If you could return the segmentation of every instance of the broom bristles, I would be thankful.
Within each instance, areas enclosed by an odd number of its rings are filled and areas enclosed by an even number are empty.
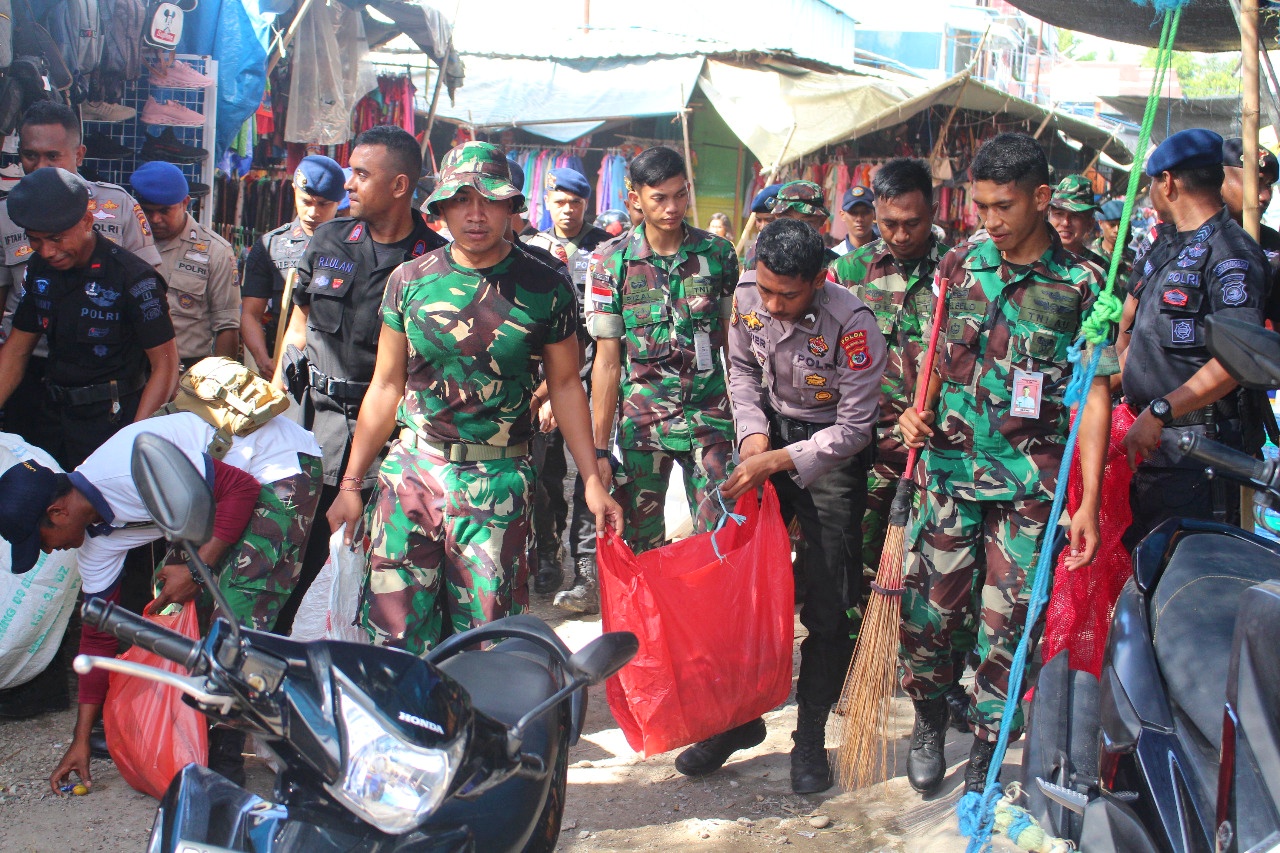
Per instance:
[[[891,775],[893,740],[888,731],[888,718],[892,699],[896,691],[901,605],[900,594],[886,594],[873,588],[838,706],[843,714],[843,731],[837,758],[837,770],[840,782],[847,789],[858,789],[883,781]],[[875,583],[884,590],[894,591],[902,588],[904,527],[892,525],[888,529]]]

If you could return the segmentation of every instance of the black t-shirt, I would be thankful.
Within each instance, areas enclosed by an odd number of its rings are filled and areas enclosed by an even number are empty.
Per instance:
[[[302,229],[301,224],[296,220],[267,233],[254,244],[246,262],[241,284],[242,296],[254,298],[274,299],[283,292],[285,275],[296,266],[307,248],[310,238]]]

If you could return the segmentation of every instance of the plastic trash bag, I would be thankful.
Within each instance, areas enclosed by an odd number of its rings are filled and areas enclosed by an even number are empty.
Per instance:
[[[182,695],[177,689],[146,679],[111,671],[103,718],[107,744],[113,760],[125,781],[137,790],[160,799],[177,773],[188,764],[208,765],[208,724],[202,714],[182,701]],[[184,606],[177,615],[143,614],[148,620],[195,640],[201,639],[195,606]],[[185,668],[134,645],[118,659],[139,663],[183,675],[188,674]]]
[[[299,641],[336,640],[368,644],[370,636],[356,623],[365,566],[364,556],[343,544],[344,525],[331,536],[329,558],[300,602],[291,633],[291,638]]]
[[[604,631],[629,630],[639,637],[638,655],[605,685],[608,703],[630,746],[647,757],[696,742],[749,721],[782,703],[791,691],[794,625],[794,595],[789,538],[772,485],[766,483],[759,503],[752,493],[740,497],[735,511],[746,519],[739,525],[730,519],[715,533],[701,534],[636,556],[621,538],[610,530],[601,535],[597,551]]]

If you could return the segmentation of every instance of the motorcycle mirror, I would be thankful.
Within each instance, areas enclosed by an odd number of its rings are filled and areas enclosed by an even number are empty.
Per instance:
[[[1206,345],[1210,352],[1236,381],[1246,388],[1265,391],[1280,388],[1280,334],[1260,326],[1225,317],[1210,315],[1206,322]]]
[[[142,433],[135,440],[131,462],[131,474],[149,514],[168,540],[202,545],[212,539],[214,519],[214,502],[211,488],[184,453],[172,443],[158,435]]]
[[[567,663],[568,670],[591,685],[598,684],[617,672],[634,657],[638,650],[638,638],[631,632],[622,631],[605,633],[571,656]]]

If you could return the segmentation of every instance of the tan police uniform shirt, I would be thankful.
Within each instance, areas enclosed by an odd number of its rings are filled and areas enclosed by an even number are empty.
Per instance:
[[[180,357],[185,367],[213,353],[214,340],[220,331],[239,328],[241,301],[234,252],[225,240],[200,224],[188,213],[183,228],[175,238],[156,244],[163,261],[160,271],[168,283],[168,299]]]

